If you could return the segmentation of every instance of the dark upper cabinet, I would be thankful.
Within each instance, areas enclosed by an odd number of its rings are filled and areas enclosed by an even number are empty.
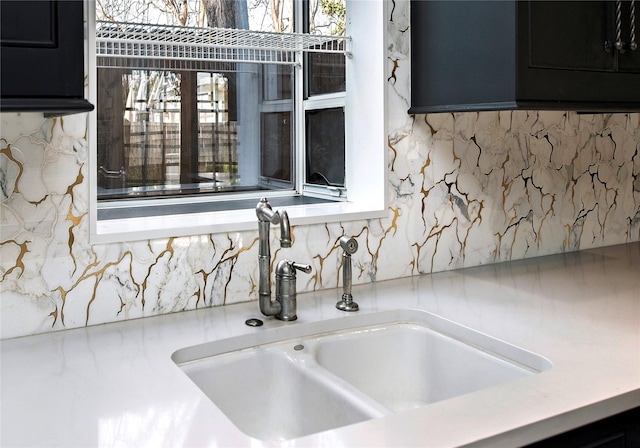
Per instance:
[[[527,446],[524,448],[636,448],[640,447],[640,407],[638,407],[615,415],[533,444]]]
[[[12,1],[0,0],[1,35],[0,58],[0,112],[44,112],[50,115],[58,115],[92,110],[93,106],[84,98],[84,37],[83,0]]]
[[[616,1],[457,1],[411,0],[411,113],[514,109],[548,109],[590,111],[640,111],[640,47],[633,52],[630,48],[632,30],[630,1],[622,1],[620,28],[624,52],[610,48],[617,35]],[[640,45],[640,1],[635,15],[636,41]]]

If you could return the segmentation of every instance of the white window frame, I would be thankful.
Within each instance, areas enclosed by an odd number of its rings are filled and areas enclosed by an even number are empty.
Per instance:
[[[380,218],[388,215],[386,190],[387,182],[387,134],[386,99],[386,29],[387,7],[385,0],[347,0],[346,20],[348,34],[353,38],[352,55],[346,62],[347,97],[345,103],[345,175],[348,197],[346,201],[307,205],[286,206],[292,226]],[[89,115],[89,146],[90,205],[89,235],[91,244],[99,244],[251,230],[257,229],[255,209],[234,210],[103,220],[98,220],[97,180],[97,166],[93,157],[97,152],[97,113],[95,109]],[[96,27],[89,26],[87,34],[88,52],[88,83],[90,100],[96,105],[97,93],[97,76],[95,50],[95,33],[90,31]],[[88,22],[95,21],[95,1],[89,0],[87,11]]]

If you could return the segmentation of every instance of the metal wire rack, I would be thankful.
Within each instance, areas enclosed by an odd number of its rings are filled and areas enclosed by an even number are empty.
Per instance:
[[[285,64],[299,64],[296,53],[315,52],[341,54],[349,56],[351,52],[351,37],[290,33],[280,33],[218,28],[206,28],[99,21],[96,24],[96,54],[99,67],[157,66],[160,61],[173,61],[172,65],[178,65],[185,69],[199,69],[205,64],[232,63],[239,62]]]

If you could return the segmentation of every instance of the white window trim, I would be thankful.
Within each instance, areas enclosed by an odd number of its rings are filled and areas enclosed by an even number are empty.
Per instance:
[[[353,40],[353,56],[347,63],[346,73],[348,92],[345,107],[346,133],[346,185],[348,193],[348,201],[322,204],[290,206],[286,208],[292,225],[308,225],[322,223],[380,218],[388,215],[386,190],[387,182],[387,127],[386,104],[386,26],[387,8],[385,0],[347,0],[347,29]],[[257,229],[255,209],[198,213],[106,220],[97,221],[97,167],[92,158],[97,152],[97,113],[95,109],[89,115],[89,146],[90,206],[89,235],[91,244],[98,244],[250,230]],[[95,52],[95,33],[87,32],[88,52],[89,98],[95,105],[97,98]],[[89,21],[95,20],[95,2],[89,0],[87,11]]]

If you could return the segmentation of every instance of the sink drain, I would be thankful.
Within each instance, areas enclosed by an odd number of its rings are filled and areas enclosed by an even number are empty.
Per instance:
[[[252,327],[258,327],[263,325],[263,321],[259,319],[255,318],[250,318],[245,321],[245,324]]]
[[[294,346],[294,350],[299,351],[304,349],[304,345],[300,344],[298,344]]]

